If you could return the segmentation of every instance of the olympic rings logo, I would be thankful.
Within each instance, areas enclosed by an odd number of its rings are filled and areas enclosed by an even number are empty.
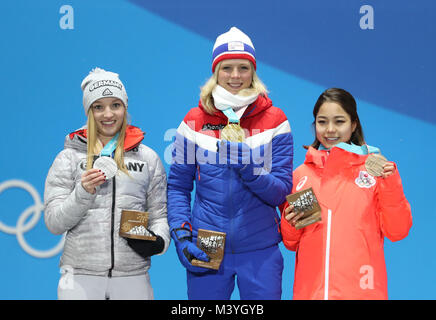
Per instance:
[[[54,248],[44,251],[40,251],[33,248],[28,244],[24,237],[24,234],[34,227],[38,222],[41,216],[44,206],[39,195],[39,194],[33,186],[26,182],[21,180],[10,180],[0,184],[0,194],[5,190],[9,188],[21,188],[28,192],[32,197],[35,203],[23,211],[19,217],[15,227],[5,225],[0,220],[0,231],[4,232],[8,234],[16,235],[18,242],[23,250],[28,253],[28,254],[37,258],[48,258],[57,255],[64,247],[65,234],[61,240]],[[28,217],[34,214],[29,221],[25,223]]]

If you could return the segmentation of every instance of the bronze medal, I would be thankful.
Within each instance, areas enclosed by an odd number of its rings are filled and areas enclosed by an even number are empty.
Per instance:
[[[226,140],[232,142],[244,142],[245,140],[245,133],[243,129],[239,124],[240,123],[230,123],[230,122],[222,129],[221,134],[221,138],[222,140]]]
[[[366,160],[365,163],[365,167],[368,173],[373,176],[381,176],[383,172],[383,167],[387,160],[385,157],[380,154],[370,154]]]

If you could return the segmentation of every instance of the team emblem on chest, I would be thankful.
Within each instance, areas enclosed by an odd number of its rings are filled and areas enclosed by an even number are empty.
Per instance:
[[[376,182],[375,178],[365,171],[361,171],[360,170],[359,175],[355,180],[355,182],[359,187],[364,188],[370,188],[376,184]]]

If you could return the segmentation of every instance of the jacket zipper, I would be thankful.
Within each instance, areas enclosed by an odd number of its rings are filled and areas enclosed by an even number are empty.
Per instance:
[[[325,269],[325,273],[324,294],[324,300],[328,300],[329,288],[329,268],[330,252],[331,232],[331,215],[332,213],[330,209],[328,209],[327,226],[327,231],[326,248]]]
[[[233,214],[234,216],[233,208],[232,185],[234,173],[233,168],[230,167],[230,180],[229,187],[230,197],[230,201],[229,201],[231,206],[230,211],[231,215],[230,220],[230,232],[229,239],[231,234],[232,236],[233,234]],[[229,241],[232,254],[234,253],[233,245],[232,241]]]
[[[114,267],[114,225],[115,205],[115,198],[116,188],[115,177],[113,177],[112,200],[111,219],[111,266],[109,270],[108,277],[112,277],[112,270]]]

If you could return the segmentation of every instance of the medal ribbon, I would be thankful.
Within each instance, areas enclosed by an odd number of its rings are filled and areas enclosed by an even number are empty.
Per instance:
[[[380,149],[376,147],[370,146],[366,144],[365,144],[361,146],[356,145],[351,142],[351,143],[340,142],[334,146],[337,147],[349,152],[354,153],[359,155],[363,155],[375,153],[380,154]],[[332,148],[326,149],[321,143],[318,149],[321,150],[326,150],[328,151]]]
[[[117,141],[119,134],[119,132],[105,145],[100,154],[100,156],[106,156],[111,157],[112,155],[112,154],[116,148]]]
[[[239,123],[239,118],[235,112],[231,107],[228,108],[222,111],[227,117],[230,123]]]

